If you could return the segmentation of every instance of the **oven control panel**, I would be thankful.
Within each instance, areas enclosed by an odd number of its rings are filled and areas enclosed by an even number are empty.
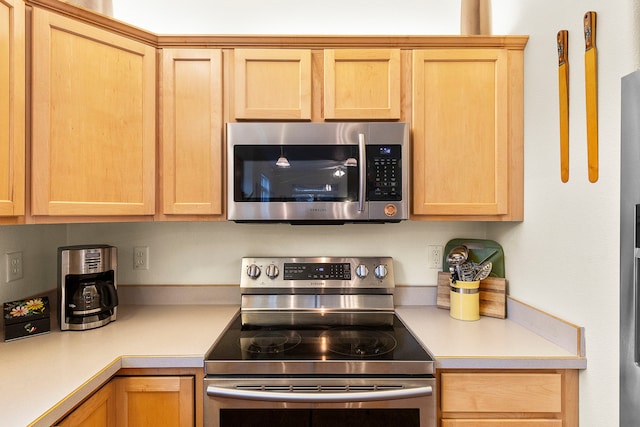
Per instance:
[[[283,276],[285,280],[345,280],[347,281],[351,280],[351,265],[348,263],[284,263],[284,271]]]
[[[363,288],[392,290],[395,286],[393,275],[393,262],[391,257],[343,257],[288,258],[244,257],[242,261],[242,268],[240,285],[242,289],[258,288],[277,289],[339,289],[343,290],[350,289],[358,290]]]

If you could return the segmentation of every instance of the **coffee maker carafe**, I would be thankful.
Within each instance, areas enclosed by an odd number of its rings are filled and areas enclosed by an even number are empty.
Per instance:
[[[58,248],[58,302],[60,330],[85,330],[103,326],[116,319],[118,301],[117,290],[117,248],[109,245],[78,245]]]

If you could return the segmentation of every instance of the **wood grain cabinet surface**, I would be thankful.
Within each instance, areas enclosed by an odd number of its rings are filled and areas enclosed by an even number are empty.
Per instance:
[[[320,121],[341,120],[400,120],[410,122],[412,131],[411,210],[412,220],[523,221],[524,167],[523,116],[523,57],[527,36],[454,37],[450,36],[158,36],[56,0],[28,0],[26,12],[31,31],[25,43],[24,24],[25,7],[21,0],[0,0],[0,20],[11,25],[0,26],[0,74],[0,99],[10,99],[0,105],[0,222],[60,222],[225,219],[224,122],[247,120]],[[30,90],[24,91],[25,60],[18,53],[27,45]],[[30,134],[24,130],[24,104],[30,116]],[[25,146],[31,148],[25,167]],[[25,202],[25,180],[30,200]]]
[[[413,51],[413,173],[412,213],[415,219],[523,220],[523,208],[522,51],[494,48],[490,49],[426,49]]]
[[[0,223],[11,222],[15,220],[4,218],[22,216],[25,212],[25,6],[22,0],[0,0]]]
[[[573,370],[492,371],[488,372],[447,370],[439,374],[440,384],[440,410],[443,427],[578,427],[578,372]]]
[[[194,425],[194,378],[189,376],[170,376],[166,377],[118,377],[112,380],[115,384],[116,402],[116,417],[119,427],[154,427],[163,425],[181,427],[190,427]]]
[[[113,378],[55,426],[62,427],[155,427],[160,426],[193,427],[195,423],[195,415],[194,376],[129,376]]]
[[[307,49],[234,49],[234,81],[233,100],[235,107],[235,119],[264,119],[311,120],[311,50]]]
[[[71,413],[60,422],[55,425],[58,427],[117,427],[116,418],[116,404],[115,385],[113,382],[109,382],[91,396]]]
[[[174,49],[162,49],[161,109],[160,178],[162,215],[204,215],[221,216],[223,212],[223,163],[222,70],[222,49],[195,49],[178,48]]]
[[[400,49],[234,49],[234,93],[235,120],[255,119],[284,120],[399,120],[401,113],[401,61]],[[313,110],[316,105],[322,108],[318,113]]]
[[[78,215],[153,215],[155,211],[156,117],[156,48],[146,44],[60,14],[34,7],[32,14],[32,84],[31,101],[32,123],[32,173],[31,182],[33,215],[73,216]]]
[[[381,119],[396,120],[400,119],[401,93],[401,60],[400,49],[325,49],[324,54],[324,119]]]

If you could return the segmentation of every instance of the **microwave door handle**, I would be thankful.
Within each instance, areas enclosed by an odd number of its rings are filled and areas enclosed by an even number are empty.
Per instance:
[[[364,211],[365,198],[366,184],[366,151],[365,136],[363,133],[359,133],[358,136],[359,158],[359,191],[358,212]]]
[[[639,314],[640,306],[640,278],[638,277],[640,273],[640,248],[635,248],[634,251],[633,278],[633,287],[632,291],[634,308],[633,309],[633,335],[634,361],[636,366],[640,368],[640,312]]]

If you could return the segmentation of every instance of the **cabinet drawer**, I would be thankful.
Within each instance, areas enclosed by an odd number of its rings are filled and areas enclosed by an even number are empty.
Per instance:
[[[510,420],[494,419],[478,420],[468,419],[466,420],[443,420],[441,426],[444,427],[562,427],[562,420]]]
[[[441,376],[442,406],[442,412],[529,412],[558,413],[562,411],[562,375],[558,373],[488,373],[484,374],[470,373],[443,373]]]

